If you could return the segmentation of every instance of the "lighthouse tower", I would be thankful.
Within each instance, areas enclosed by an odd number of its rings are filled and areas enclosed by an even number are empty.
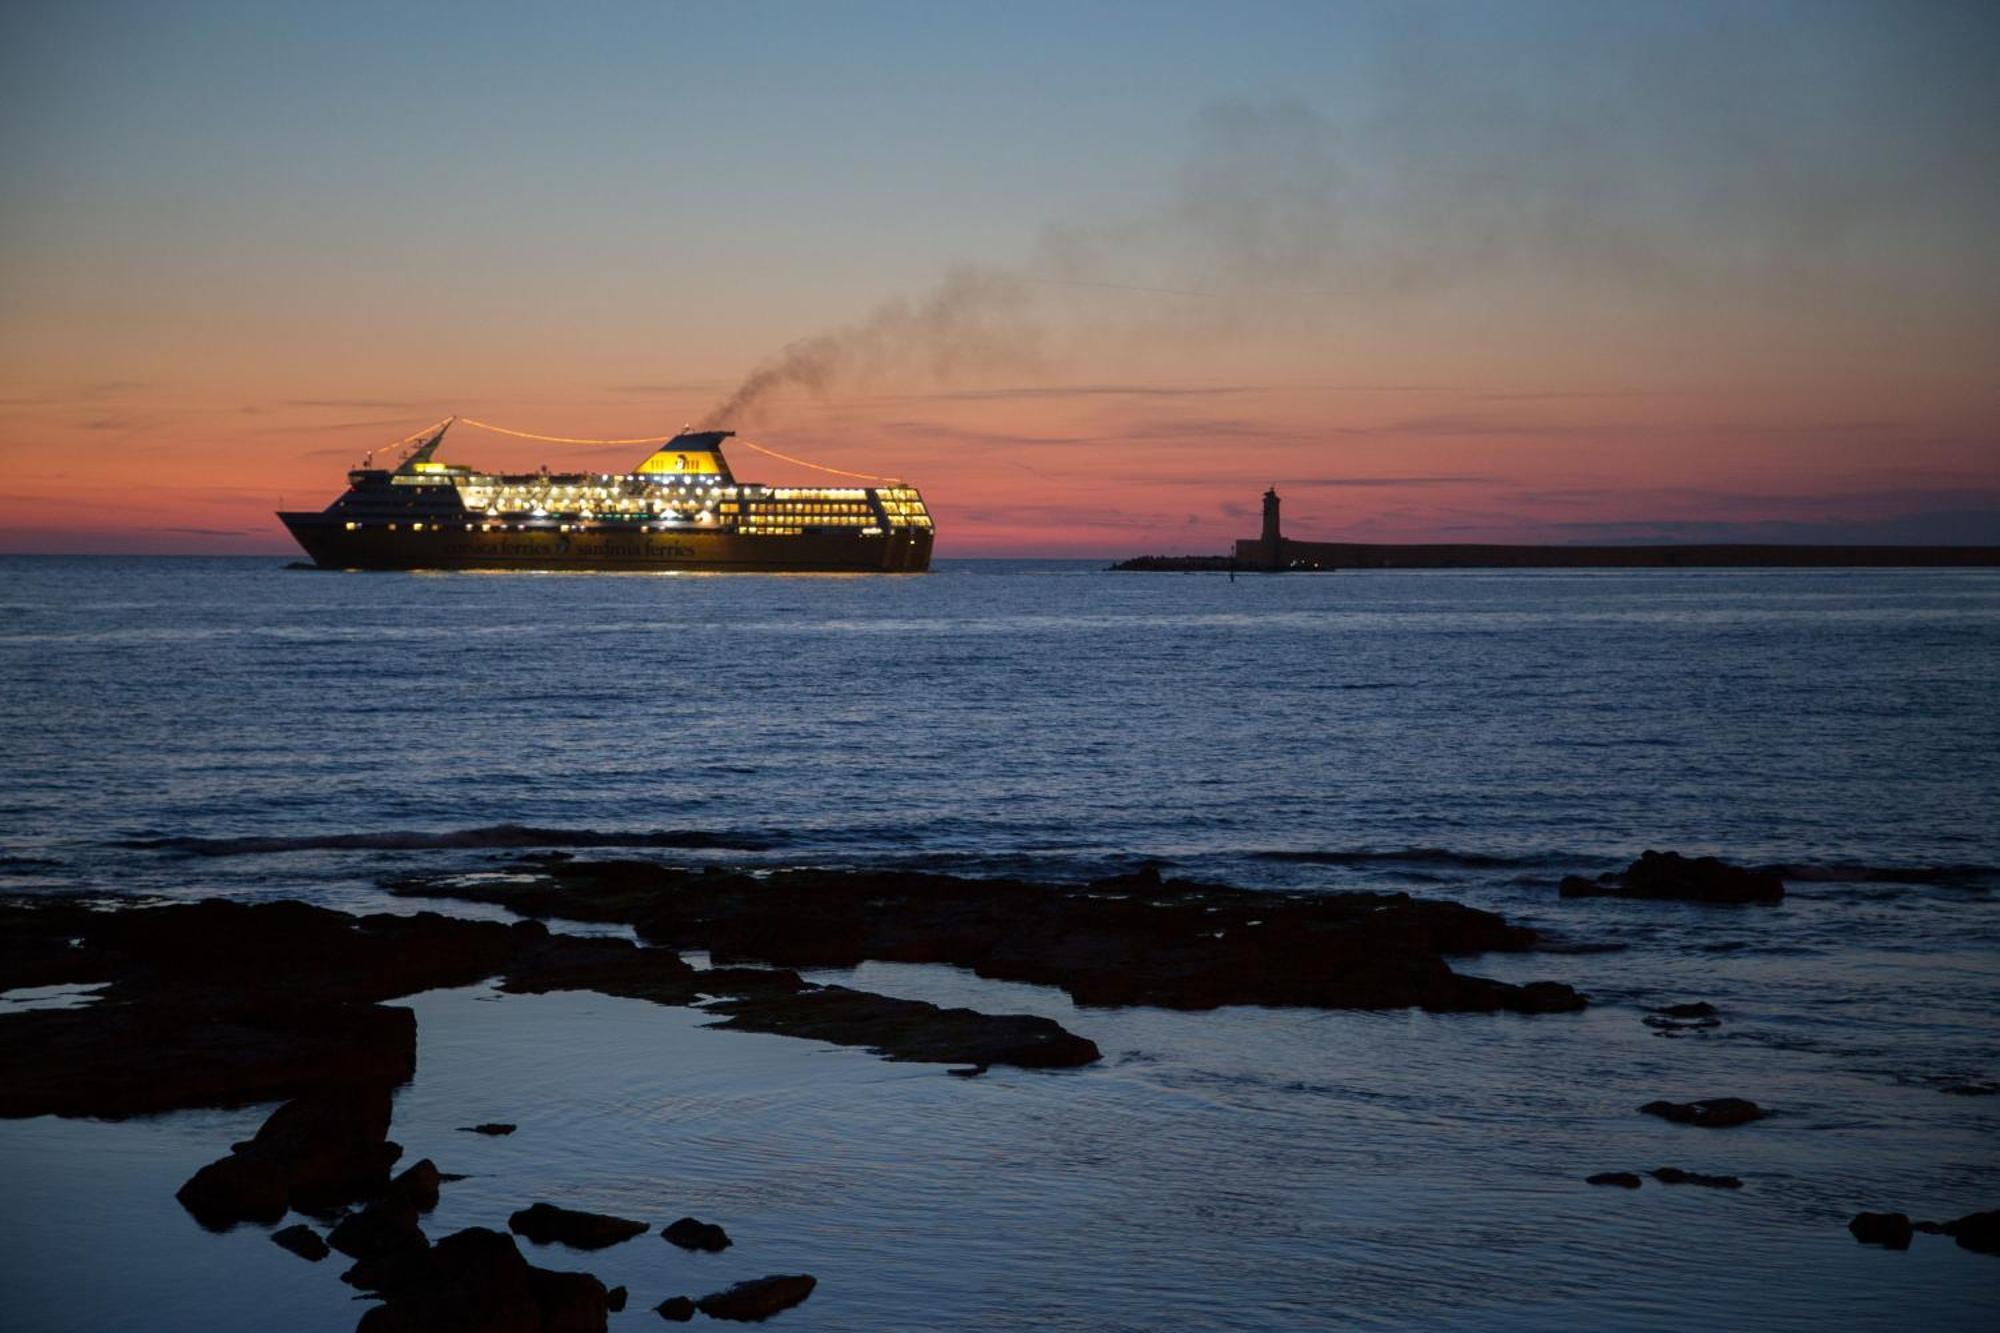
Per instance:
[[[1284,544],[1280,528],[1280,499],[1274,486],[1265,492],[1262,499],[1262,528],[1259,543],[1264,564],[1269,568],[1282,568],[1284,564]]]

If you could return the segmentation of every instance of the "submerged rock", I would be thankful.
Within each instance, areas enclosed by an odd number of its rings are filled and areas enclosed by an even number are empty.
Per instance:
[[[1677,853],[1647,850],[1621,874],[1606,875],[1594,880],[1574,875],[1563,878],[1558,888],[1562,897],[1613,897],[1635,899],[1676,900],[1715,904],[1776,903],[1784,898],[1784,881],[1771,871],[1734,866],[1714,857],[1687,858]]]
[[[816,1287],[816,1279],[809,1275],[771,1275],[735,1284],[724,1291],[708,1294],[694,1304],[702,1313],[716,1319],[735,1321],[757,1321],[802,1303]]]
[[[496,1122],[486,1122],[476,1125],[459,1127],[459,1132],[468,1132],[491,1136],[504,1136],[513,1134],[517,1128],[516,1124]]]
[[[271,1239],[281,1247],[312,1262],[320,1262],[330,1253],[330,1248],[318,1233],[305,1224],[297,1224],[272,1233]]]
[[[1857,1241],[1864,1244],[1873,1244],[1896,1250],[1906,1250],[1911,1244],[1913,1229],[1909,1216],[1901,1213],[1886,1213],[1864,1212],[1855,1216],[1848,1224],[1848,1229]]]
[[[719,1252],[731,1246],[731,1239],[720,1225],[702,1222],[692,1217],[683,1217],[662,1229],[661,1234],[664,1239],[684,1249],[711,1252]]]
[[[580,1249],[598,1249],[622,1242],[647,1231],[650,1227],[645,1222],[563,1208],[543,1201],[510,1215],[509,1229],[538,1244],[558,1242]]]
[[[661,1319],[673,1322],[691,1322],[697,1311],[696,1301],[684,1296],[665,1299],[654,1309]]]
[[[1687,1171],[1675,1167],[1658,1167],[1649,1173],[1657,1181],[1668,1185],[1687,1184],[1701,1187],[1727,1189],[1740,1189],[1743,1183],[1738,1177],[1727,1175],[1712,1175]]]
[[[1658,1100],[1647,1103],[1638,1108],[1642,1113],[1654,1115],[1672,1122],[1710,1128],[1735,1127],[1763,1118],[1769,1113],[1754,1102],[1741,1098],[1727,1097],[1680,1103]]]
[[[1599,1172],[1586,1178],[1586,1183],[1595,1186],[1613,1186],[1636,1190],[1642,1187],[1642,1180],[1636,1173],[1620,1171]]]

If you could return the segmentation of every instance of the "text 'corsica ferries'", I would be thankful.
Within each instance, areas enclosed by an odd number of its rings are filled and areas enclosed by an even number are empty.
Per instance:
[[[935,530],[917,489],[896,483],[867,488],[777,487],[737,482],[721,450],[731,431],[691,431],[668,438],[633,471],[625,474],[490,474],[433,457],[455,417],[416,437],[411,451],[393,468],[359,467],[348,473],[349,489],[322,512],[282,512],[278,515],[318,567],[335,569],[632,570],[806,572],[922,572],[929,566]]]

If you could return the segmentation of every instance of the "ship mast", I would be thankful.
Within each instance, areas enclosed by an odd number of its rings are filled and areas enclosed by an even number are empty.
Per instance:
[[[415,472],[419,464],[429,462],[447,432],[458,419],[455,415],[448,418],[399,462],[396,472],[407,474]]]

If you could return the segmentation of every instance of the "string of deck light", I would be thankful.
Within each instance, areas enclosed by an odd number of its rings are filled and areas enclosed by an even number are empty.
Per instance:
[[[553,436],[516,430],[469,418],[459,417],[439,424],[460,424],[504,435],[540,442],[595,446],[631,446],[664,444],[678,437],[673,436],[612,439]],[[735,443],[779,460],[834,475],[900,485],[900,479],[821,465],[771,449],[739,436],[734,439]],[[427,435],[437,427],[433,427],[397,442],[402,443]]]

